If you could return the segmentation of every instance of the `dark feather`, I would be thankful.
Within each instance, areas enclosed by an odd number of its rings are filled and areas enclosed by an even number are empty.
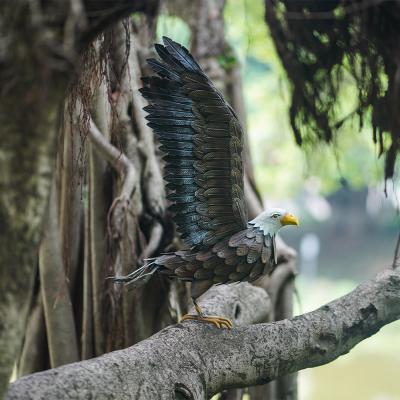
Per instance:
[[[243,256],[247,255],[249,251],[249,247],[245,245],[241,245],[236,248],[236,254],[239,256]]]
[[[175,274],[180,278],[194,279],[193,278],[194,275],[193,272],[186,269],[187,268],[183,266],[175,269]]]
[[[183,72],[185,70],[184,69],[180,63],[173,57],[163,45],[159,44],[155,44],[154,46],[156,51],[163,61],[170,65],[175,71],[179,72]]]
[[[236,282],[240,281],[244,278],[247,277],[248,273],[247,271],[239,272],[235,271],[235,272],[230,273],[228,277],[231,282]]]
[[[213,251],[202,251],[196,254],[196,260],[202,262],[206,261],[210,259],[214,256],[212,252]]]
[[[219,266],[224,266],[224,265],[223,261],[222,261],[216,257],[214,257],[207,260],[203,263],[203,268],[214,270]]]
[[[233,235],[229,240],[229,246],[236,247],[240,245],[241,245],[243,239],[247,237],[247,234],[248,230],[246,229],[247,230],[243,230]]]
[[[238,272],[242,272],[240,273],[246,272],[248,274],[250,273],[252,266],[246,262],[243,262],[238,265],[237,264],[236,271]]]
[[[256,262],[261,256],[262,247],[262,243],[258,243],[256,240],[249,248],[249,251],[246,259],[249,264],[252,264]]]
[[[250,280],[254,280],[261,276],[263,272],[264,266],[261,261],[260,261],[256,263],[252,269],[249,276]]]
[[[163,38],[164,45],[158,44],[154,47],[162,60],[148,59],[149,64],[157,75],[143,79],[144,86],[140,91],[149,102],[145,109],[149,126],[153,129],[161,144],[160,149],[164,154],[167,188],[171,191],[167,198],[172,201],[171,209],[175,214],[175,221],[183,238],[188,245],[197,249],[205,248],[247,227],[247,217],[243,191],[243,176],[241,160],[242,142],[242,130],[235,114],[203,72],[197,63],[186,49],[168,38]],[[236,258],[236,250],[232,253]],[[228,259],[228,251],[224,257]]]
[[[174,213],[190,213],[196,211],[197,211],[198,203],[194,202],[196,203],[185,204],[185,205],[178,204],[174,204],[169,207],[170,211]]]
[[[163,41],[167,51],[179,61],[180,63],[186,70],[194,72],[202,72],[200,67],[187,50],[186,48],[168,38],[164,36]]]
[[[194,278],[201,280],[203,280],[213,278],[214,274],[215,273],[211,270],[204,269],[200,269],[196,271],[194,275]]]
[[[174,175],[166,175],[164,179],[168,182],[170,182],[166,185],[171,189],[173,189],[179,186],[190,186],[195,184],[195,181],[193,177],[182,177],[180,176],[178,177]]]
[[[229,274],[232,270],[230,267],[223,263],[220,263],[219,265],[214,268],[214,271],[215,275],[223,275],[228,276]]]
[[[159,61],[153,58],[151,58],[146,60],[148,64],[149,64],[153,71],[161,77],[166,78],[171,80],[180,81],[180,79],[179,74],[167,67]]]

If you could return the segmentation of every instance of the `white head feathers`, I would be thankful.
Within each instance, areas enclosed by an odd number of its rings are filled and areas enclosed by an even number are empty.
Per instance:
[[[293,215],[288,213],[285,209],[275,208],[263,212],[251,221],[248,223],[261,229],[265,235],[266,234],[275,235],[279,229],[286,225],[298,225],[299,223],[297,218]]]

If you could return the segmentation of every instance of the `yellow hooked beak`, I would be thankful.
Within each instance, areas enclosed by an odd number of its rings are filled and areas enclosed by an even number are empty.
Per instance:
[[[282,226],[287,225],[294,225],[299,226],[299,221],[297,217],[292,214],[288,213],[287,213],[281,218],[281,222]]]

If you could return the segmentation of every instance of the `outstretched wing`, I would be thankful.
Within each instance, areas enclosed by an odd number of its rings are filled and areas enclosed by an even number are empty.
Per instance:
[[[190,247],[203,248],[214,243],[247,227],[247,214],[243,192],[243,170],[242,161],[243,133],[237,116],[186,49],[168,38],[163,37],[164,45],[156,44],[155,48],[162,61],[149,58],[148,63],[158,76],[143,78],[144,87],[140,91],[150,104],[146,107],[148,124],[158,136],[164,155],[167,186],[170,190],[168,197],[174,204],[170,207],[175,214],[175,221],[183,239]]]

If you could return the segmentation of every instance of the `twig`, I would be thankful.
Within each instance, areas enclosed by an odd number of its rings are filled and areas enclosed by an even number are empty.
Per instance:
[[[395,269],[400,267],[400,232],[399,234],[398,240],[397,242],[395,251],[394,258],[392,266],[393,269]]]
[[[89,136],[96,149],[112,166],[120,176],[123,182],[119,196],[114,199],[107,216],[108,222],[107,227],[110,237],[120,236],[120,232],[119,228],[128,209],[130,199],[137,185],[137,176],[133,165],[125,154],[112,145],[100,131],[92,119],[90,121]]]
[[[157,221],[155,221],[151,228],[150,233],[150,237],[146,247],[144,249],[140,257],[138,258],[143,259],[144,259],[152,256],[158,248],[160,245],[162,238],[163,232],[163,228],[161,224]]]
[[[90,121],[89,136],[96,149],[108,160],[118,174],[122,175],[124,179],[124,183],[121,190],[120,197],[127,198],[129,199],[133,192],[137,181],[137,179],[134,167],[125,154],[112,145],[100,131],[92,119]]]

